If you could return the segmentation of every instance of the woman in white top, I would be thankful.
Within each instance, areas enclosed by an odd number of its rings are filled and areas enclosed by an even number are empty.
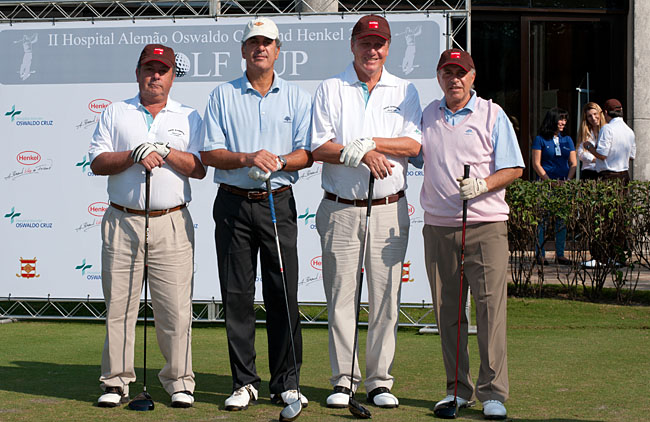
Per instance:
[[[583,143],[588,142],[596,147],[600,129],[606,124],[602,109],[597,103],[589,102],[583,108],[581,121],[578,135],[576,152],[579,160],[581,161],[581,166],[580,179],[591,180],[597,179],[597,174],[595,167],[596,157],[585,149]]]

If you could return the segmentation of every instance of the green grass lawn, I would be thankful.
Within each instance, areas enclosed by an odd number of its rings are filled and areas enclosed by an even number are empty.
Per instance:
[[[509,419],[525,421],[641,421],[650,420],[650,307],[627,307],[546,299],[509,299],[509,344],[510,398],[507,404]],[[157,373],[163,364],[152,328],[149,339],[148,374],[149,390],[157,404],[153,412],[133,412],[122,408],[104,409],[93,406],[100,393],[98,380],[104,328],[100,323],[21,322],[0,325],[0,421],[205,421],[228,420],[266,421],[277,420],[281,407],[270,404],[268,397],[268,378],[266,334],[263,326],[257,328],[258,370],[263,380],[258,404],[243,412],[225,412],[222,404],[232,389],[224,327],[195,324],[193,332],[194,366],[197,381],[196,404],[192,409],[173,409],[169,407],[169,398],[158,382]],[[416,329],[403,329],[398,332],[397,355],[393,370],[396,380],[393,391],[402,403],[398,409],[386,410],[368,406],[375,421],[434,421],[432,408],[436,400],[444,396],[444,380],[439,337],[434,335],[418,335]],[[328,409],[323,404],[331,389],[326,327],[305,327],[303,331],[304,345],[304,363],[302,371],[302,391],[311,400],[298,421],[353,420],[348,411]],[[461,412],[460,420],[482,420],[481,404]],[[142,327],[138,326],[139,341],[136,346],[136,364],[140,378],[142,373]],[[473,337],[470,341],[473,375],[478,374],[478,356],[476,342]],[[139,381],[132,385],[131,397],[141,391],[143,385]],[[360,339],[363,351],[366,331],[362,329]],[[366,400],[362,390],[357,398]]]

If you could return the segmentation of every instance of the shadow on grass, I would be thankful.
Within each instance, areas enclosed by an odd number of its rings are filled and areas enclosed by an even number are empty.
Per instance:
[[[530,422],[605,422],[604,420],[590,419],[560,418],[551,418],[545,419],[539,418],[535,418],[507,417],[505,421]],[[461,420],[476,420],[485,421],[482,411],[479,404],[478,408],[475,407],[467,409],[460,409],[458,419]],[[443,421],[441,419],[436,418],[432,410],[430,414],[432,421]]]
[[[57,364],[49,362],[23,361],[13,361],[10,366],[0,366],[0,390],[37,396],[41,396],[85,402],[94,405],[101,394],[99,379],[100,371],[100,365]],[[203,373],[195,373],[196,387],[194,395],[197,402],[213,404],[223,411],[225,399],[232,393],[232,379],[229,374],[223,375]],[[157,376],[159,368],[148,368],[147,373],[147,389],[155,402],[166,406],[170,406],[170,397],[162,387]],[[315,407],[323,404],[332,390],[301,385],[301,392],[310,398],[310,405]],[[136,371],[139,380],[130,384],[130,397],[133,398],[143,390],[142,379],[143,370],[140,366]],[[268,389],[268,381],[263,381],[260,388],[258,404],[270,404],[270,397]]]

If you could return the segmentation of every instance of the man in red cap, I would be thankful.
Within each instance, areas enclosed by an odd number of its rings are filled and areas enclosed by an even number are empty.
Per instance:
[[[353,348],[356,296],[360,263],[360,252],[365,236],[364,225],[370,175],[375,177],[372,211],[368,229],[369,233],[365,264],[368,288],[369,325],[366,346],[366,374],[365,385],[368,402],[380,407],[395,408],[400,404],[391,391],[394,379],[391,373],[396,341],[402,268],[407,246],[409,228],[408,205],[405,194],[408,157],[417,156],[420,149],[420,128],[421,110],[418,94],[413,84],[392,75],[383,67],[389,52],[391,33],[388,22],[380,16],[370,15],[360,18],[352,30],[351,49],[354,59],[344,72],[324,81],[317,89],[312,112],[312,148],[314,160],[323,161],[322,184],[325,194],[317,212],[316,223],[321,240],[324,289],[328,304],[330,362],[333,374],[330,380],[335,389],[327,399],[327,407],[348,407],[350,387],[355,391],[362,380],[359,368],[355,361],[355,374],[350,373],[355,352]]]
[[[597,147],[588,142],[583,143],[583,147],[596,157],[596,170],[600,179],[606,180],[617,179],[621,180],[624,185],[628,184],[630,180],[629,171],[630,160],[635,158],[636,150],[635,137],[634,133],[623,120],[623,108],[621,103],[616,99],[609,99],[604,103],[603,108],[607,124],[601,129],[598,138]]]
[[[483,412],[486,419],[504,419],[506,415],[505,401],[509,395],[506,338],[506,317],[508,246],[507,232],[508,206],[505,200],[505,187],[522,175],[524,163],[513,127],[503,110],[491,101],[480,98],[472,88],[476,75],[474,63],[470,54],[458,48],[442,52],[437,69],[437,79],[445,97],[431,103],[422,113],[424,177],[420,200],[425,213],[424,222],[425,262],[432,292],[447,378],[446,383],[447,396],[435,405],[434,414],[444,417],[455,398],[456,361],[458,365],[457,405],[461,408],[471,406],[475,396],[483,403]],[[481,362],[477,382],[474,386],[469,369],[468,338],[468,323],[464,311],[459,322],[459,296],[462,292],[462,309],[466,305],[468,285],[474,297],[476,305],[479,353]],[[465,245],[463,288],[460,292],[460,250]],[[467,201],[466,233],[463,228],[463,201]],[[470,165],[469,178],[463,178],[464,165]],[[456,341],[460,332],[460,346]]]
[[[106,335],[102,358],[100,382],[104,393],[98,399],[99,407],[114,407],[128,401],[130,383],[135,381],[134,358],[135,331],[142,289],[144,267],[145,217],[145,171],[151,171],[150,211],[148,245],[148,278],[155,315],[155,325],[159,346],[167,363],[158,374],[163,387],[171,396],[171,407],[191,407],[194,401],[193,394],[195,385],[191,353],[191,299],[193,279],[194,229],[190,214],[186,206],[191,200],[190,178],[202,179],[206,172],[199,159],[199,150],[202,145],[200,116],[195,110],[170,99],[169,94],[175,75],[175,55],[170,47],[153,44],[144,47],[135,71],[140,93],[133,98],[113,103],[103,111],[92,139],[89,151],[92,171],[97,175],[108,175],[109,205],[102,220],[102,286],[106,303]]]

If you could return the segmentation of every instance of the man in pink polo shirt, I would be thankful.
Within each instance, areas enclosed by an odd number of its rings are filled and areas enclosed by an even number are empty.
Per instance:
[[[505,201],[505,187],[522,175],[524,164],[513,127],[501,107],[476,95],[472,88],[475,77],[473,58],[466,52],[455,48],[442,52],[437,69],[437,79],[444,93],[444,98],[432,102],[423,112],[423,139],[424,179],[421,194],[421,204],[425,212],[424,240],[426,265],[435,307],[447,378],[447,396],[436,404],[434,413],[454,399],[457,337],[463,200],[468,201],[463,292],[463,304],[467,299],[468,284],[476,302],[479,353],[481,361],[477,383],[473,384],[469,369],[467,322],[464,312],[462,318],[458,378],[458,407],[473,406],[474,396],[483,403],[483,412],[486,419],[504,419],[506,415],[505,401],[508,397],[506,330],[507,267],[508,255],[507,223],[509,208]],[[464,164],[470,164],[470,178],[462,180]]]

